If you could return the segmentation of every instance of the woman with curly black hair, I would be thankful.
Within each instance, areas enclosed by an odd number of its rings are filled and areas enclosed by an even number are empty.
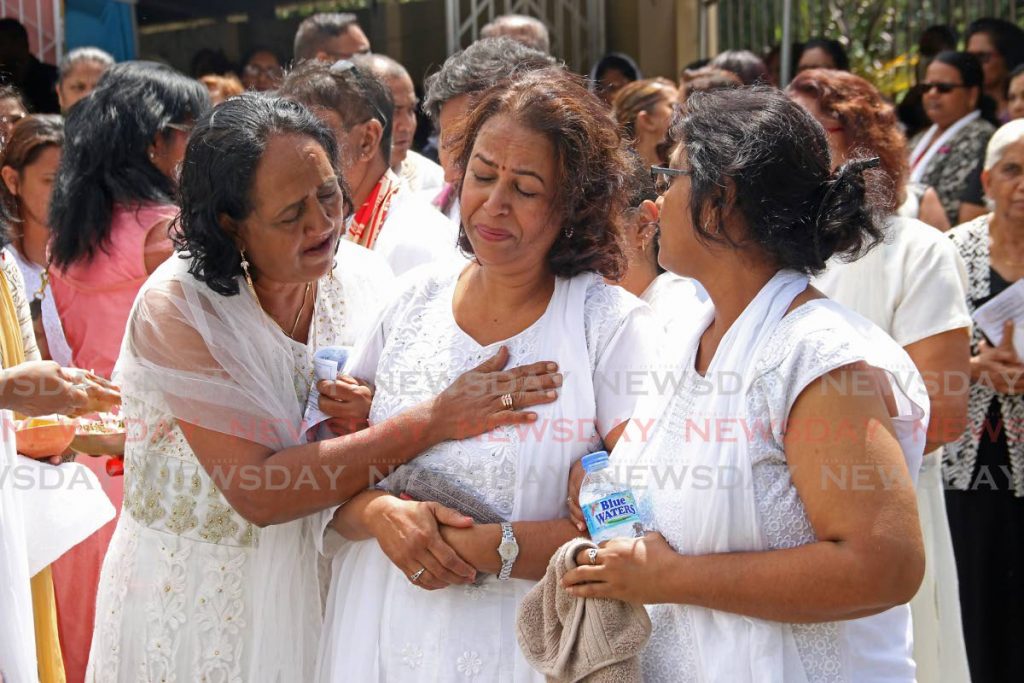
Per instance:
[[[495,373],[508,357],[498,353],[464,379],[393,420],[366,427],[370,388],[347,378],[322,380],[313,394],[315,354],[326,347],[353,345],[371,325],[390,288],[378,258],[363,248],[342,240],[345,215],[351,211],[332,133],[309,110],[292,101],[247,92],[220,105],[198,123],[185,153],[181,182],[180,254],[164,263],[145,284],[130,314],[116,377],[123,391],[125,419],[141,436],[126,443],[124,508],[103,566],[88,680],[131,681],[146,679],[277,681],[311,681],[321,616],[316,551],[318,512],[357,495],[381,471],[438,443],[486,425],[529,422],[531,414],[503,407],[500,394],[513,391],[520,409],[551,400],[544,392],[556,386],[544,366]],[[307,400],[335,419],[326,424],[334,438],[310,441]]]
[[[862,172],[878,160],[851,160],[833,171],[825,132],[802,108],[775,89],[745,88],[696,93],[689,100],[680,143],[669,168],[656,170],[669,186],[663,197],[659,262],[670,271],[700,280],[711,298],[687,333],[674,336],[671,347],[678,380],[671,390],[641,400],[630,424],[646,429],[646,439],[629,427],[613,457],[634,478],[639,507],[653,531],[641,539],[613,539],[594,553],[582,554],[563,582],[574,597],[619,599],[648,605],[654,631],[642,657],[644,680],[707,681],[914,681],[907,602],[920,584],[924,558],[912,484],[921,462],[928,402],[923,382],[906,353],[879,329],[810,288],[807,276],[821,271],[833,255],[851,254],[879,240],[880,230]]]
[[[422,679],[443,681],[478,675],[481,680],[544,680],[528,665],[515,641],[515,605],[543,574],[555,549],[580,532],[567,518],[565,484],[572,463],[602,445],[611,451],[630,416],[637,394],[627,389],[626,377],[649,362],[659,333],[647,306],[601,277],[620,277],[624,264],[621,239],[627,199],[628,165],[615,124],[600,101],[577,79],[558,69],[541,69],[489,90],[471,110],[453,152],[458,165],[462,218],[459,245],[475,258],[468,266],[440,267],[401,293],[384,314],[371,343],[357,360],[351,372],[378,385],[369,417],[372,422],[393,416],[428,398],[459,374],[505,346],[515,362],[556,361],[566,380],[558,402],[540,408],[535,430],[491,430],[482,439],[448,441],[428,450],[389,477],[380,490],[367,491],[342,506],[331,524],[347,541],[335,559],[319,675],[321,681]],[[476,524],[437,514],[431,503],[399,498],[412,470],[439,477],[489,513]],[[435,558],[452,552],[468,565],[465,573],[447,571]],[[508,395],[507,403],[518,406],[518,396]]]

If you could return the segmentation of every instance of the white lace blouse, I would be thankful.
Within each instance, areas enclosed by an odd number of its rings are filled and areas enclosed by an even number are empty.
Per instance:
[[[635,297],[592,274],[557,280],[548,308],[536,322],[507,340],[483,347],[458,327],[452,311],[452,300],[460,268],[433,269],[397,298],[351,369],[353,375],[374,381],[376,388],[370,423],[382,421],[441,392],[461,374],[494,355],[502,344],[510,349],[509,367],[545,360],[557,361],[566,379],[557,403],[535,409],[540,419],[530,426],[500,428],[476,438],[445,442],[426,451],[414,460],[476,494],[511,521],[556,519],[567,515],[565,490],[570,464],[599,446],[603,435],[630,417],[640,390],[629,390],[628,375],[641,372],[661,331],[647,307]],[[430,593],[412,585],[371,540],[344,544],[335,559],[319,668],[321,681],[469,681],[543,681],[519,653],[514,631],[516,606],[533,582],[515,579],[503,583],[490,576],[480,586],[454,586]]]

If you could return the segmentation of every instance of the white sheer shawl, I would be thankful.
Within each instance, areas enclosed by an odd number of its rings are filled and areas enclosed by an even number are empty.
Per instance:
[[[114,377],[126,397],[147,403],[182,422],[253,441],[276,451],[305,442],[300,397],[297,393],[292,343],[273,323],[241,280],[239,296],[221,296],[188,273],[188,261],[174,256],[152,275],[136,299]],[[252,561],[249,592],[252,609],[251,640],[246,643],[249,675],[252,681],[295,681],[312,679],[321,619],[321,609],[316,554],[308,518],[261,529]]]

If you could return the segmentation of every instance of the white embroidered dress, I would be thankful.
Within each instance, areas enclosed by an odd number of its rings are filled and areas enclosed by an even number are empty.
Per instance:
[[[255,527],[234,511],[186,441],[176,418],[147,394],[148,387],[139,386],[140,374],[124,373],[122,387],[125,418],[129,432],[125,456],[125,504],[103,565],[97,602],[96,623],[87,676],[89,683],[169,681],[247,682],[259,679],[254,664],[260,660],[252,645],[255,623],[252,574],[256,549],[266,531]],[[334,277],[319,280],[310,344],[291,341],[265,316],[265,334],[274,335],[273,345],[288,367],[277,369],[294,396],[282,398],[282,403],[296,406],[298,422],[311,383],[313,353],[322,346],[355,345],[375,320],[393,283],[384,261],[361,247],[341,241]],[[146,285],[187,277],[185,262],[173,256]],[[225,306],[256,305],[243,281],[240,294]],[[120,372],[132,335],[128,333],[118,368]],[[246,414],[239,407],[238,426],[244,430]],[[319,603],[312,617],[319,629]],[[318,585],[299,588],[319,593]],[[197,403],[212,398],[196,395]],[[311,573],[316,576],[315,553]],[[129,330],[137,317],[134,308]],[[280,414],[282,423],[292,417]]]
[[[600,446],[600,435],[629,418],[640,390],[630,391],[627,382],[638,375],[660,330],[648,309],[637,298],[591,274],[558,280],[547,310],[534,324],[506,341],[482,347],[456,325],[451,304],[459,270],[436,269],[397,298],[351,370],[353,375],[376,381],[371,422],[382,421],[436,394],[505,345],[510,351],[509,367],[545,360],[557,361],[566,378],[558,402],[535,409],[540,418],[535,425],[497,429],[478,438],[441,443],[417,457],[416,464],[444,474],[479,496],[510,521],[554,519],[567,516],[565,490],[571,463]],[[501,583],[491,575],[479,586],[454,586],[430,593],[413,585],[372,540],[344,543],[335,558],[319,666],[320,681],[543,681],[520,654],[514,632],[517,605],[534,582],[514,579]]]

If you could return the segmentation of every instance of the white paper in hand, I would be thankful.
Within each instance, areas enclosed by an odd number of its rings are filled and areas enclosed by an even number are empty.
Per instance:
[[[1011,320],[1014,324],[1014,335],[1013,344],[1018,356],[1024,357],[1024,279],[1015,283],[977,309],[974,313],[974,320],[981,330],[992,344],[997,346],[1003,343],[1003,331],[1006,320]]]
[[[304,415],[305,428],[310,429],[329,419],[328,415],[322,412],[319,407],[319,392],[316,385],[322,380],[334,380],[343,369],[349,355],[348,347],[335,346],[322,348],[316,352],[314,359],[314,380],[310,388]]]

